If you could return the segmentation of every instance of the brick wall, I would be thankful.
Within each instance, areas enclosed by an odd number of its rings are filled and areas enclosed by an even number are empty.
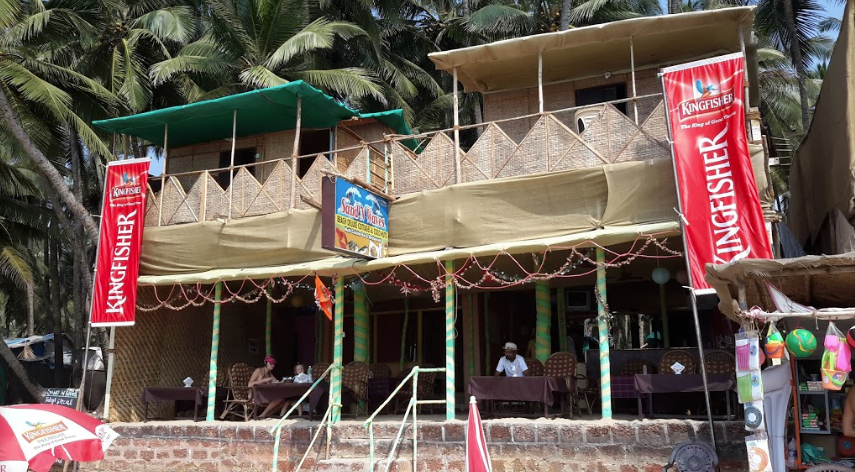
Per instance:
[[[705,423],[685,420],[631,421],[587,421],[575,420],[507,421],[494,420],[483,422],[495,472],[514,471],[659,472],[677,443],[695,438],[709,441],[709,429]],[[270,471],[274,443],[268,431],[272,423],[219,423],[214,426],[181,422],[174,423],[114,425],[121,436],[107,453],[107,458],[99,463],[84,464],[83,470],[105,472],[182,471],[238,472]],[[419,424],[418,469],[424,471],[464,471],[465,421]],[[368,446],[367,433],[359,423],[340,424],[334,428],[330,460],[324,460],[325,440],[322,434],[302,470],[351,471],[367,471]],[[715,425],[722,471],[747,471],[747,462],[744,444],[745,431],[741,422],[723,422]],[[282,432],[279,471],[292,471],[307,448],[316,426],[301,421]],[[385,458],[400,424],[384,423],[375,426],[376,459]],[[397,458],[390,470],[412,471],[412,442],[408,440],[399,444]],[[407,427],[407,439],[411,439],[412,429]]]

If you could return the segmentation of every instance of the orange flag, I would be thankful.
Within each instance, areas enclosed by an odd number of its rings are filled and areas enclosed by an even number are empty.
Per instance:
[[[315,295],[316,303],[321,310],[325,313],[327,318],[332,322],[332,303],[330,291],[322,282],[320,278],[316,275],[315,280]]]

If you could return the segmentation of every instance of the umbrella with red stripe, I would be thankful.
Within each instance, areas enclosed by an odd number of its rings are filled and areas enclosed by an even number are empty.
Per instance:
[[[492,472],[492,465],[489,453],[487,447],[476,398],[471,395],[466,438],[466,466],[465,470],[468,472]]]
[[[103,459],[104,452],[118,436],[110,427],[86,414],[63,406],[42,404],[0,407],[0,472],[26,472],[29,468],[36,472],[47,472],[57,459],[89,462]]]

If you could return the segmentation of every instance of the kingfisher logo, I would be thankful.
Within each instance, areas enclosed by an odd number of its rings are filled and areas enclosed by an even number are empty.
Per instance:
[[[693,92],[694,98],[682,102],[679,107],[680,119],[682,120],[696,116],[718,111],[726,108],[733,104],[734,100],[734,94],[732,89],[721,91],[721,84],[707,83],[700,80],[695,80]]]
[[[68,428],[61,420],[59,422],[49,425],[42,423],[33,423],[27,422],[27,425],[32,427],[33,429],[25,431],[20,434],[29,444],[36,440],[46,437],[62,433],[68,430]]]
[[[112,200],[127,198],[131,198],[142,194],[142,188],[139,184],[139,179],[128,175],[127,173],[123,173],[121,179],[121,184],[113,188],[110,194]]]

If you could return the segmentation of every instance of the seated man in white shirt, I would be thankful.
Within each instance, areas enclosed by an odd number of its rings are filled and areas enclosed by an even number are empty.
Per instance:
[[[504,346],[504,356],[499,361],[494,376],[500,376],[503,372],[508,377],[521,377],[529,375],[528,366],[527,366],[523,357],[517,355],[517,344],[508,341]]]

